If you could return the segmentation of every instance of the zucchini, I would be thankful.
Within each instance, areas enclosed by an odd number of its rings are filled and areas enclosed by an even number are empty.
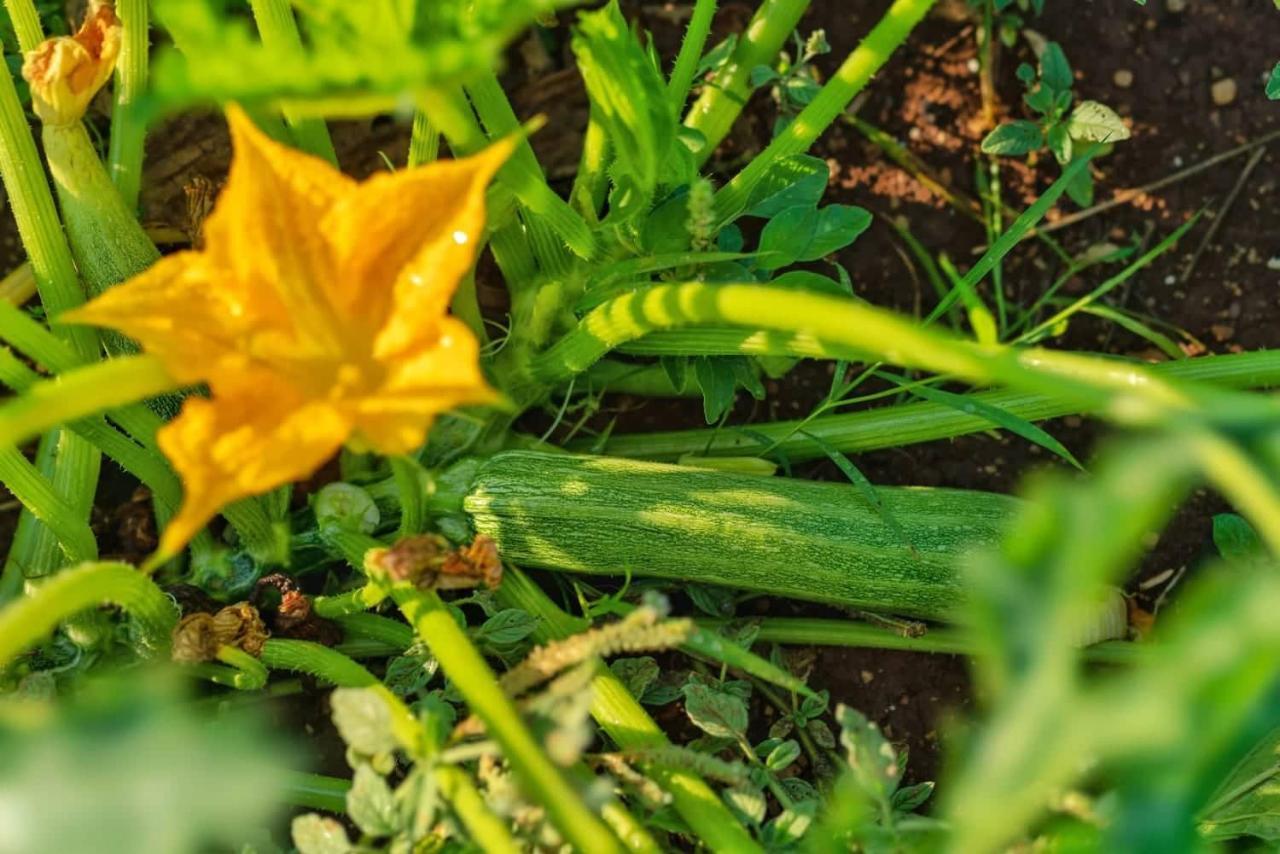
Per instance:
[[[865,494],[852,485],[744,475],[614,458],[511,451],[495,455],[479,465],[462,505],[477,533],[492,537],[504,559],[526,566],[595,574],[632,574],[731,586],[767,594],[930,619],[952,617],[963,598],[962,557],[971,548],[994,545],[1022,502],[1001,494],[934,488],[878,488],[883,511],[874,507]],[[885,511],[899,525],[899,531],[885,521]]]

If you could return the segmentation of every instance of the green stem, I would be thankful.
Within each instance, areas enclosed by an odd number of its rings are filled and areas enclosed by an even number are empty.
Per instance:
[[[716,0],[696,0],[683,40],[669,79],[667,89],[669,103],[673,112],[678,114],[686,103],[697,67],[701,59],[716,11]]]
[[[940,330],[926,328],[892,312],[851,300],[758,285],[688,283],[659,285],[618,297],[596,308],[554,346],[534,360],[529,368],[533,380],[552,385],[586,369],[611,349],[656,330],[692,326],[728,326],[807,334],[822,342],[828,357],[854,359],[876,358],[905,367],[937,372],[978,384],[1000,384],[1037,394],[1051,389],[1082,409],[1092,409],[1125,424],[1144,425],[1172,416],[1194,416],[1217,421],[1247,422],[1275,418],[1274,402],[1202,387],[1174,386],[1147,370],[1097,358],[1042,349],[979,345]]]
[[[85,609],[103,604],[115,605],[128,612],[138,626],[141,648],[152,652],[167,647],[170,633],[178,618],[172,599],[137,569],[124,563],[99,562],[81,565],[58,574],[0,612],[0,667],[7,665],[15,656],[36,643],[65,619]]]
[[[50,479],[46,477],[13,446],[0,446],[0,481],[30,514],[46,526],[56,539],[67,560],[72,563],[94,560],[97,556],[96,538],[86,519],[58,493]],[[25,571],[23,575],[33,574]]]
[[[809,0],[764,0],[740,37],[730,58],[716,73],[715,79],[706,86],[686,117],[685,124],[703,135],[707,143],[696,155],[700,165],[706,161],[723,140],[741,112],[751,94],[750,78],[755,67],[771,64],[785,44],[809,4]]]
[[[34,50],[44,41],[44,35],[38,12],[32,0],[5,0],[5,5],[17,36],[20,50],[24,53]]]
[[[546,180],[536,156],[527,139],[520,139],[509,161],[498,174],[501,179],[508,181],[522,204],[534,215],[528,218],[528,237],[541,270],[548,275],[562,275],[567,271],[569,260],[565,242],[586,259],[593,253],[592,238],[584,220],[571,206],[552,191]],[[466,90],[480,120],[491,139],[519,134],[521,126],[507,96],[493,73],[487,73],[469,85]]]
[[[470,835],[470,843],[478,847],[479,851],[514,854],[522,850],[513,838],[506,824],[490,809],[482,796],[465,772],[459,768],[447,765],[437,765],[433,772],[443,797],[450,803]]]
[[[391,595],[419,638],[426,643],[450,680],[501,747],[505,756],[527,791],[537,794],[552,821],[570,844],[584,851],[607,852],[620,850],[617,841],[604,823],[588,809],[561,771],[553,763],[524,724],[513,702],[502,690],[493,672],[436,593],[420,590],[410,584],[396,583],[391,586]]]
[[[413,168],[433,162],[438,159],[440,142],[440,130],[431,121],[426,112],[418,110],[414,112],[407,166]]]
[[[301,36],[291,7],[287,0],[249,0],[263,45],[279,54],[282,63],[287,63],[302,55],[303,51]],[[326,125],[322,119],[301,115],[286,107],[283,112],[294,140],[299,148],[313,155],[324,159],[334,166],[338,165],[337,156]]]
[[[716,195],[715,208],[721,222],[731,220],[743,210],[752,192],[762,179],[772,171],[778,162],[788,157],[805,152],[822,133],[841,115],[852,100],[865,86],[933,5],[934,0],[896,0],[883,17],[800,114],[758,155]]]
[[[847,454],[955,437],[993,429],[995,425],[982,416],[944,404],[926,401],[821,417],[750,425],[752,436],[733,428],[701,429],[610,436],[599,451],[614,456],[668,460],[690,453],[714,456],[734,456],[761,452],[764,440],[781,456],[795,462],[826,457],[825,445]],[[1280,386],[1280,349],[1207,357],[1142,366],[1160,377],[1209,383],[1229,388],[1252,389]],[[974,393],[971,399],[1033,422],[1087,411],[1070,398],[1051,393],[999,390]],[[569,443],[570,450],[597,449],[598,439],[586,438]]]
[[[285,803],[293,806],[320,810],[335,814],[343,814],[346,808],[346,795],[351,787],[351,780],[301,772],[288,772],[286,779],[283,799]]]
[[[160,361],[150,356],[121,357],[73,369],[54,378],[36,383],[20,396],[0,405],[0,445],[19,444],[52,427],[179,388],[180,384],[173,380]]]
[[[397,489],[401,511],[398,536],[404,537],[419,533],[423,530],[426,519],[425,493],[422,467],[412,458],[404,456],[396,456],[389,459]]]
[[[116,68],[115,99],[112,116],[109,157],[109,172],[126,207],[132,210],[137,206],[143,167],[146,126],[134,107],[147,85],[149,41],[149,5],[147,0],[116,0],[116,12],[123,26],[123,39]]]
[[[759,850],[742,826],[727,810],[715,793],[698,775],[685,769],[655,765],[648,770],[672,797],[675,808],[710,850],[744,852]],[[620,680],[601,664],[592,685],[593,696],[591,714],[622,750],[636,750],[670,745],[667,737]],[[510,569],[497,592],[498,600],[508,607],[519,607],[540,619],[533,638],[540,642],[563,639],[590,627],[589,621],[571,616],[558,608],[543,591],[519,570]]]
[[[752,622],[758,629],[757,642],[804,646],[826,646],[898,650],[923,653],[962,655],[971,655],[980,652],[982,648],[967,630],[948,627],[931,627],[924,634],[913,637],[888,628],[849,620],[812,618],[767,617]],[[1085,648],[1083,656],[1094,663],[1129,664],[1141,659],[1148,652],[1142,645],[1124,641],[1105,641]],[[736,621],[723,619],[698,619],[698,626],[717,633]]]

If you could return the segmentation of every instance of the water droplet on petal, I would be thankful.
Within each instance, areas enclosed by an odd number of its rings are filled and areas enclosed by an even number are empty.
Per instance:
[[[459,230],[455,230],[452,235],[454,242],[459,245],[465,245],[468,241],[469,238],[466,232]]]

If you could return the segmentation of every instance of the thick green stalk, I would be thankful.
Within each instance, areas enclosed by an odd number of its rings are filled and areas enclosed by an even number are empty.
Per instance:
[[[146,270],[160,258],[160,254],[137,220],[131,206],[126,203],[100,160],[82,122],[63,125],[45,124],[42,136],[47,160],[57,191],[73,253],[90,294],[95,295]],[[123,350],[117,342],[116,351]]]
[[[35,278],[45,312],[54,315],[83,303],[84,296],[38,154],[10,72],[0,73],[0,171],[12,211]],[[43,439],[36,466],[80,517],[87,520],[96,489],[100,465],[100,453],[79,437],[56,431]],[[27,512],[22,513],[5,568],[6,587],[11,587],[19,566],[24,573],[45,574],[61,565],[58,541],[51,531]],[[38,18],[29,0],[10,0],[7,5],[25,47],[34,48],[42,38]],[[58,331],[79,359],[89,361],[98,358],[98,336],[93,329],[82,328]]]
[[[407,166],[412,168],[433,162],[438,158],[440,141],[440,131],[431,121],[426,112],[419,110],[414,112]]]
[[[0,480],[14,497],[37,519],[46,526],[57,540],[68,561],[72,563],[94,560],[97,556],[96,538],[85,517],[57,492],[51,480],[45,476],[13,446],[0,446]]]
[[[850,620],[811,618],[767,617],[752,622],[757,629],[756,642],[803,646],[829,646],[899,650],[912,652],[959,655],[974,655],[982,649],[968,630],[950,627],[930,627],[923,635],[913,636],[888,628]],[[1083,654],[1086,659],[1094,663],[1129,664],[1141,659],[1148,651],[1143,645],[1125,641],[1105,641],[1085,647]],[[720,619],[699,619],[698,624],[706,629],[717,632],[736,621]]]
[[[249,0],[263,45],[280,55],[284,63],[303,52],[301,36],[291,7],[287,0]],[[283,112],[294,140],[298,147],[337,166],[337,156],[327,127],[322,119],[300,115],[287,107]]]
[[[109,173],[126,207],[131,210],[137,208],[144,156],[146,126],[134,107],[147,85],[149,50],[149,0],[117,0],[115,9],[123,27],[123,36],[116,68],[109,155]]]
[[[753,70],[760,65],[770,65],[783,47],[809,4],[809,0],[764,0],[738,41],[730,58],[716,73],[715,79],[706,86],[686,117],[684,124],[702,133],[707,143],[696,155],[700,163],[705,162],[723,140],[738,117],[751,93],[750,77]]]
[[[933,5],[934,0],[896,0],[888,11],[808,105],[777,137],[715,196],[715,211],[722,222],[732,219],[742,211],[755,187],[783,159],[807,151],[810,146],[844,111]]]
[[[542,271],[548,275],[563,275],[568,268],[569,255],[565,247],[566,242],[577,243],[572,248],[584,257],[590,257],[590,235],[582,218],[550,189],[536,156],[527,139],[521,139],[500,177],[510,181],[513,173],[523,176],[521,185],[512,184],[512,189],[533,216],[528,218],[529,239]],[[494,74],[488,73],[470,84],[466,90],[478,116],[490,138],[500,138],[520,133],[519,121],[506,95]]]
[[[698,775],[685,769],[655,766],[648,769],[672,797],[675,808],[710,850],[742,852],[759,850],[751,838],[714,793]],[[620,680],[602,664],[592,684],[593,696],[591,714],[621,749],[628,750],[669,745],[667,737]],[[571,616],[558,608],[542,590],[520,571],[512,569],[507,572],[497,592],[498,599],[507,606],[520,608],[540,619],[534,637],[539,643],[565,638],[589,628],[589,621]]]
[[[160,361],[150,356],[138,355],[117,358],[84,366],[32,385],[25,393],[0,405],[0,444],[21,444],[44,430],[112,408],[129,404],[181,387],[167,372]]]
[[[84,564],[60,573],[34,589],[29,595],[12,603],[0,612],[0,667],[7,665],[13,658],[51,632],[62,621],[85,609],[103,604],[115,605],[128,612],[138,626],[142,647],[154,651],[168,646],[170,632],[177,621],[177,611],[172,599],[136,568],[123,563],[100,562]]]
[[[574,330],[529,365],[533,382],[557,383],[588,368],[612,348],[659,329],[702,326],[727,326],[807,334],[822,342],[828,357],[854,359],[876,358],[905,367],[936,372],[977,384],[1001,384],[1026,392],[1059,394],[1084,410],[1092,410],[1128,425],[1146,425],[1171,417],[1193,416],[1215,421],[1254,424],[1276,418],[1276,402],[1202,386],[1174,385],[1147,370],[1102,359],[1042,349],[977,344],[940,330],[922,327],[909,318],[853,300],[756,285],[687,283],[659,285],[618,297],[591,311]]]
[[[417,634],[428,646],[455,687],[503,750],[504,755],[527,790],[537,795],[552,821],[570,844],[584,851],[607,852],[620,850],[616,839],[605,825],[586,806],[560,770],[553,763],[524,724],[512,700],[504,693],[491,669],[435,592],[420,590],[410,584],[401,582],[391,585],[391,595]]]
[[[751,435],[734,427],[613,435],[599,448],[599,441],[588,437],[569,444],[570,449],[625,457],[670,460],[691,453],[713,456],[756,455],[770,446],[781,457],[794,461],[825,458],[829,447],[848,454],[954,437],[994,429],[992,422],[963,408],[927,401],[799,420],[750,424]],[[1258,389],[1280,386],[1280,350],[1206,357],[1142,366],[1160,377],[1209,383],[1227,388]],[[971,394],[973,400],[1030,421],[1087,413],[1070,398],[1050,393],[1000,390]]]
[[[180,485],[160,454],[150,452],[108,425],[101,417],[78,420],[67,425],[69,429],[115,460],[120,466],[135,476],[152,491],[156,499],[171,511],[176,509],[180,496]],[[40,380],[39,376],[7,350],[0,350],[0,383],[21,394]]]
[[[681,46],[668,81],[667,90],[669,103],[673,112],[678,114],[684,107],[691,87],[696,69],[701,59],[716,11],[716,0],[696,0]]]
[[[346,779],[301,772],[289,772],[285,782],[284,802],[293,806],[321,810],[336,814],[346,812],[346,795],[351,787],[351,781]]]
[[[44,34],[38,13],[32,0],[5,0],[5,4],[18,39],[20,50],[24,53],[36,49],[44,39]]]
[[[420,726],[410,710],[372,674],[361,665],[342,654],[319,644],[299,640],[271,639],[264,644],[260,661],[268,667],[306,673],[339,687],[372,689],[377,692],[389,709],[398,739],[416,760],[431,760],[429,752],[423,749]],[[442,793],[473,837],[473,841],[482,844],[485,851],[518,851],[506,826],[488,807],[470,779],[461,769],[441,764],[431,768]],[[325,778],[317,793],[314,784],[306,789],[309,796],[322,795],[326,803],[332,804],[336,787]],[[345,790],[342,801],[335,812],[345,812]]]

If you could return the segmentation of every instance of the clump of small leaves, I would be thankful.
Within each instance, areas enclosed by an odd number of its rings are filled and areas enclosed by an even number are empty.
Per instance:
[[[1026,63],[1020,65],[1015,74],[1027,89],[1023,101],[1037,118],[1009,121],[998,126],[982,141],[981,148],[984,153],[1006,156],[1024,156],[1048,149],[1064,169],[1081,156],[1090,143],[1109,145],[1129,138],[1130,132],[1118,114],[1105,104],[1090,99],[1075,104],[1074,76],[1066,55],[1058,43],[1048,42],[1041,53],[1038,68]],[[1082,207],[1092,204],[1094,192],[1093,177],[1087,168],[1077,171],[1077,178],[1067,186],[1067,194]]]

